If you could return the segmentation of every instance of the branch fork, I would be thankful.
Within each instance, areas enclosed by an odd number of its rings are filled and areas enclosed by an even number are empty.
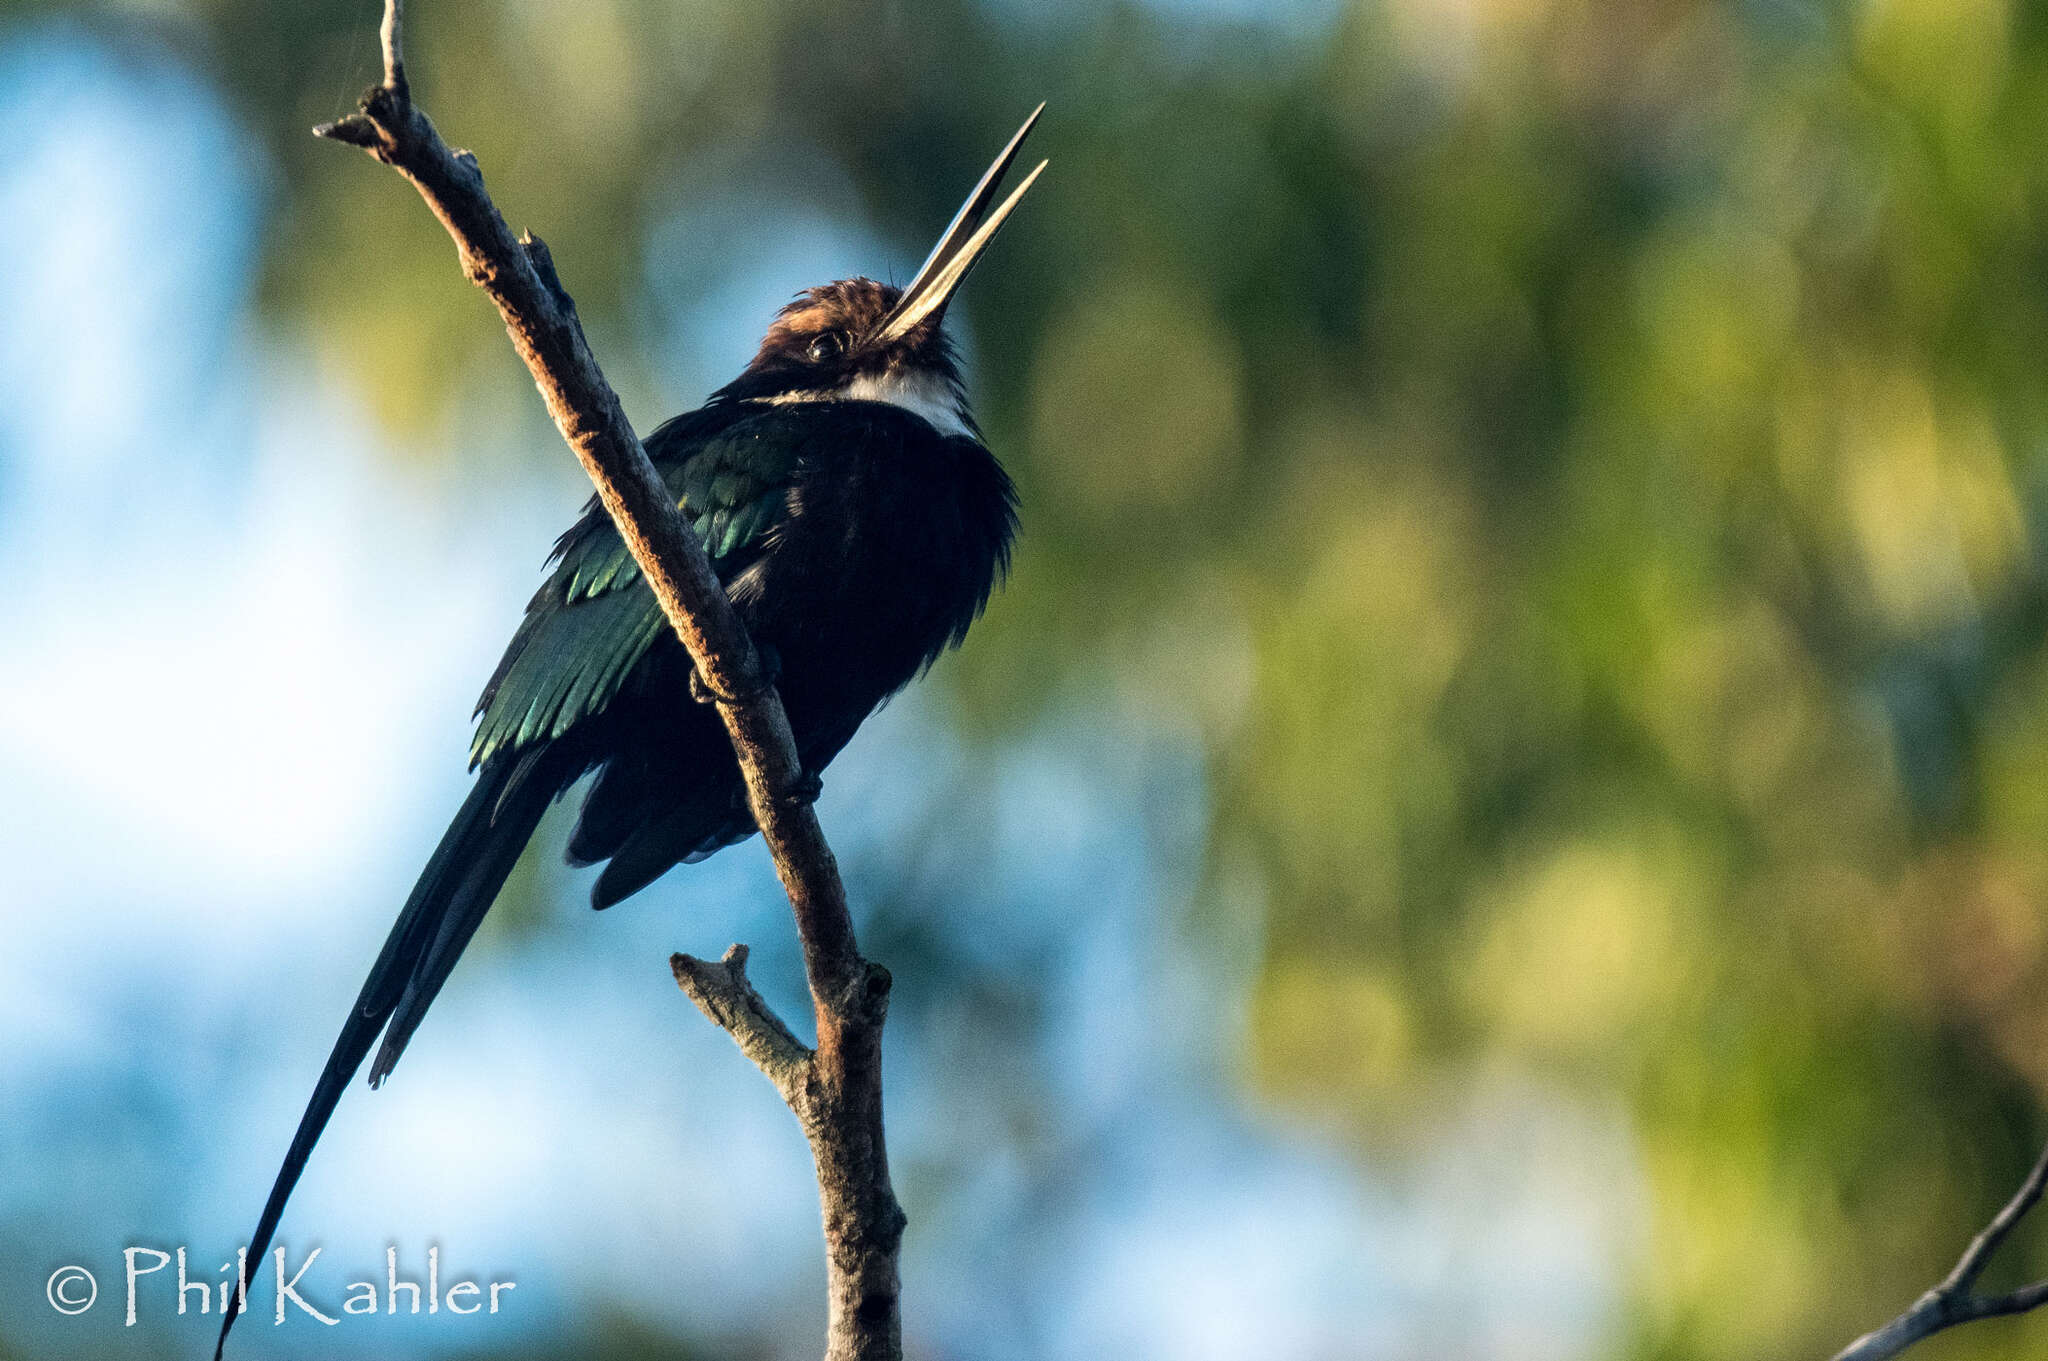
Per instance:
[[[2025,1313],[2048,1302],[2048,1281],[2037,1282],[1997,1296],[1976,1295],[1974,1288],[1993,1254],[2048,1190],[2048,1147],[2044,1149],[2025,1181],[1989,1224],[1972,1241],[1948,1276],[1922,1296],[1905,1312],[1882,1327],[1856,1340],[1834,1357],[1832,1361],[1887,1361],[1932,1334],[1979,1319]]]

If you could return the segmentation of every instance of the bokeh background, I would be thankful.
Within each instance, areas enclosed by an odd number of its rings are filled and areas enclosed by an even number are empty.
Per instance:
[[[875,719],[829,774],[823,808],[874,953],[898,976],[888,1055],[893,1161],[908,1210],[906,1326],[917,1358],[1634,1358],[1823,1357],[1930,1284],[2021,1175],[2048,1120],[2048,9],[1998,0],[1126,0],[1111,4],[416,1],[409,44],[416,90],[453,143],[473,147],[508,218],[547,237],[626,407],[645,429],[736,372],[772,309],[800,286],[858,272],[903,281],[991,152],[1039,98],[1050,171],[955,309],[983,422],[1023,489],[1026,531],[1013,580],[961,653]],[[169,1273],[143,1279],[136,1327],[121,1326],[121,1249],[186,1246],[202,1280],[242,1242],[327,1045],[405,889],[463,792],[468,709],[585,484],[436,223],[392,173],[307,135],[375,77],[375,0],[61,5],[0,3],[0,1321],[5,1359],[204,1356],[214,1320],[176,1314]],[[348,1097],[284,1228],[320,1305],[384,1265],[518,1282],[499,1317],[269,1322],[267,1293],[237,1335],[241,1357],[807,1357],[823,1325],[814,1194],[801,1140],[770,1089],[672,987],[665,956],[748,940],[772,998],[802,1009],[786,914],[758,846],[679,873],[602,919],[557,857],[565,811],[544,832],[389,1087]],[[1977,1325],[1923,1347],[1926,1358],[2013,1357],[2048,1347],[2047,1318]],[[74,1261],[99,1273],[100,1304],[69,1319],[43,1301],[47,1274]],[[2048,1270],[2039,1233],[2017,1239],[2000,1277]]]

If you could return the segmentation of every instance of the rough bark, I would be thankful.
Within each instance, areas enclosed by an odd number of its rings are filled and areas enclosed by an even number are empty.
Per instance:
[[[806,1049],[766,1007],[745,979],[746,947],[736,946],[717,964],[677,954],[671,963],[679,984],[773,1081],[805,1130],[816,1163],[826,1239],[830,1303],[826,1361],[896,1361],[901,1355],[897,1251],[905,1221],[888,1176],[882,1117],[879,1043],[889,991],[889,974],[860,955],[838,868],[810,802],[816,784],[801,767],[785,711],[710,564],[664,486],[592,354],[545,245],[532,235],[515,236],[487,194],[475,156],[448,147],[411,97],[404,64],[402,4],[387,0],[381,30],[385,78],[363,96],[357,113],[315,129],[317,135],[360,147],[411,182],[454,240],[463,270],[491,298],[565,440],[580,460],[695,667],[699,688],[715,703],[733,743],[754,815],[787,893],[801,940],[817,1033],[816,1050]]]

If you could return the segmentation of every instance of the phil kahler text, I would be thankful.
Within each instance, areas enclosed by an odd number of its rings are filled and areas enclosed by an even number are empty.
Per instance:
[[[283,1325],[290,1310],[328,1326],[340,1324],[342,1316],[499,1313],[502,1296],[516,1287],[514,1281],[461,1279],[442,1283],[438,1245],[427,1249],[424,1279],[401,1278],[398,1248],[387,1248],[383,1279],[361,1279],[344,1282],[339,1306],[332,1305],[315,1267],[322,1250],[315,1248],[292,1270],[284,1247],[273,1250],[274,1323]],[[234,1273],[233,1278],[217,1281],[189,1275],[186,1250],[180,1246],[173,1254],[144,1246],[125,1249],[126,1324],[133,1327],[142,1313],[171,1309],[170,1296],[175,1291],[177,1315],[225,1311],[232,1291],[239,1291],[241,1312],[248,1312],[252,1296],[260,1301],[263,1293],[260,1267],[255,1282],[250,1279],[246,1249],[239,1251],[235,1262],[222,1264],[218,1274]]]

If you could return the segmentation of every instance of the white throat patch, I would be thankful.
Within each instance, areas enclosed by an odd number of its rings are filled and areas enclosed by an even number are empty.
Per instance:
[[[977,439],[967,416],[963,397],[949,384],[926,373],[894,371],[882,375],[862,374],[836,389],[787,392],[770,398],[754,399],[772,404],[844,400],[863,400],[887,403],[917,415],[945,436]]]

